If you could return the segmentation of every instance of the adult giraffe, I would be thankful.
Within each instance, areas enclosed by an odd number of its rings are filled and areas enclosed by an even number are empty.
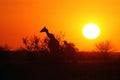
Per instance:
[[[40,32],[45,32],[47,35],[49,39],[48,44],[48,48],[50,49],[50,53],[55,54],[59,52],[59,46],[60,48],[59,42],[54,36],[52,33],[49,33],[48,29],[45,27],[41,29]]]

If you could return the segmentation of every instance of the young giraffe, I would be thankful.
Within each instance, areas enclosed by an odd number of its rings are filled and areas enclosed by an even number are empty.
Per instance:
[[[50,40],[48,42],[48,46],[50,50],[50,53],[55,54],[58,52],[59,52],[59,48],[60,44],[59,46],[59,41],[56,39],[52,33],[49,33],[48,29],[45,27],[41,29],[40,32],[45,32]]]

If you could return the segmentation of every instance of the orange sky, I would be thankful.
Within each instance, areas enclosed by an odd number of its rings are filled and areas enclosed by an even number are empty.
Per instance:
[[[82,50],[91,50],[95,47],[93,45],[97,42],[106,40],[110,40],[114,45],[116,50],[119,51],[120,51],[120,46],[119,48],[120,42],[119,44],[120,39],[119,37],[120,31],[119,33],[120,27],[119,28],[120,22],[119,23],[120,16],[120,1],[118,0],[0,0],[0,45],[4,45],[7,44],[12,48],[17,48],[21,46],[22,44],[22,38],[27,36],[36,34],[40,36],[44,35],[42,34],[40,34],[39,31],[44,25],[46,25],[50,31],[56,34],[60,32],[60,31],[64,33],[65,33],[65,39],[68,41],[74,42],[79,49]],[[81,31],[84,25],[88,23],[95,23],[100,26],[101,29],[101,33],[99,37],[95,40],[89,40],[84,38]]]

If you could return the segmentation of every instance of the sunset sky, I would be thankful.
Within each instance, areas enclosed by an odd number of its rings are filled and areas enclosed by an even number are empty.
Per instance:
[[[27,36],[31,36],[35,34],[41,37],[42,35],[43,37],[44,33],[39,33],[40,29],[44,26],[46,25],[50,32],[57,34],[61,32],[65,33],[65,40],[75,43],[76,47],[77,47],[81,50],[89,51],[94,49],[95,42],[96,43],[100,41],[110,40],[115,48],[116,51],[120,51],[120,36],[119,38],[120,32],[120,1],[118,0],[0,0],[0,45],[7,45],[14,49],[19,48],[22,44],[22,38]],[[100,36],[97,38],[93,40],[86,39],[82,34],[82,29],[87,23],[92,23],[96,24],[100,27],[101,31]]]

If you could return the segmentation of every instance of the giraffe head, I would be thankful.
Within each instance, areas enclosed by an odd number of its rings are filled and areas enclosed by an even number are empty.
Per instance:
[[[41,29],[40,32],[48,32],[48,29],[45,27]]]

